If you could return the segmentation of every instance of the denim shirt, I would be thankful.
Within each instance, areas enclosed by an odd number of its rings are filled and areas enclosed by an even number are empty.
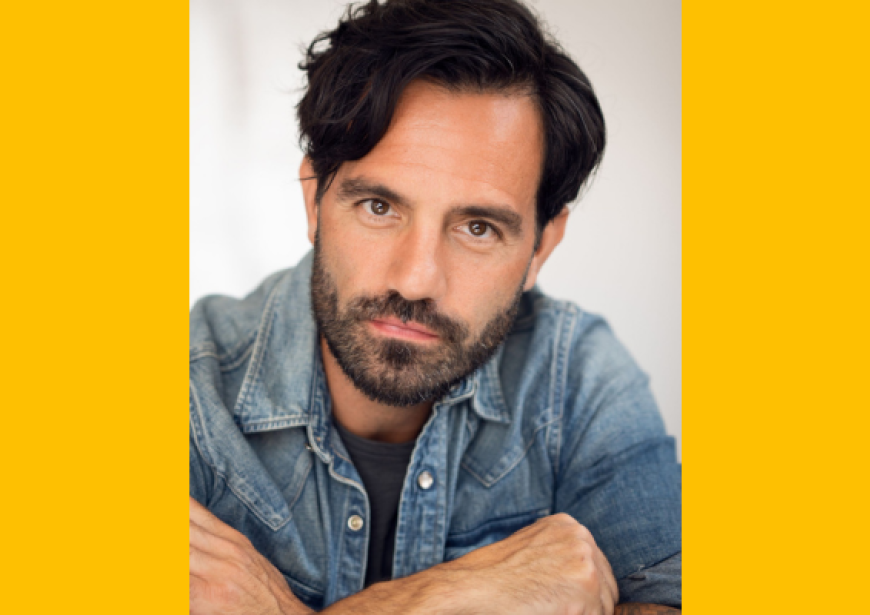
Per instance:
[[[681,473],[645,376],[614,337],[605,322],[570,303],[552,300],[535,289],[523,295],[520,311],[511,333],[495,356],[436,403],[417,440],[405,478],[399,506],[393,567],[394,578],[410,575],[505,538],[546,515],[565,511],[588,528],[611,564],[620,586],[681,551]],[[294,594],[310,607],[318,610],[363,589],[367,557],[369,505],[364,487],[334,426],[309,295],[312,254],[295,268],[273,275],[244,300],[214,296],[199,301],[190,314],[190,494],[228,524],[242,532],[285,576]],[[417,479],[427,471],[434,481]]]

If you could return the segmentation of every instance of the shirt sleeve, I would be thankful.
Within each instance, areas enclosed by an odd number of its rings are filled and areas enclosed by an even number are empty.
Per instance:
[[[649,388],[647,379],[602,320],[589,317],[574,346],[566,375],[567,396],[556,483],[556,512],[566,512],[588,528],[610,563],[617,581],[629,592],[621,599],[633,600],[635,585],[630,576],[648,571],[681,552],[681,469],[676,460],[673,439],[666,434],[663,422]],[[672,577],[671,584],[680,582],[678,558],[675,578],[673,561],[665,567]],[[659,575],[649,572],[650,583],[660,581]]]
[[[681,591],[682,587],[681,574],[681,552],[663,561],[650,567],[629,575],[618,582],[620,602],[632,602],[656,604],[678,608],[682,607]]]

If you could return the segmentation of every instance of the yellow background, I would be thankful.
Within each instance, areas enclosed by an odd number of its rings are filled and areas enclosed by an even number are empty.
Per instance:
[[[3,581],[0,610],[5,613],[186,613],[186,397],[188,121],[187,8],[177,2],[73,4],[6,2],[0,22],[2,89],[0,191],[4,351],[2,357]],[[795,613],[870,612],[859,589],[866,585],[868,451],[868,272],[867,119],[868,11],[860,4],[693,2],[684,6],[684,369],[685,611],[692,613]]]
[[[80,613],[116,615],[186,613],[187,472],[186,363],[187,312],[188,88],[187,7],[179,2],[14,2],[4,2],[0,18],[2,179],[0,185],[3,312],[2,391],[2,524],[0,612],[12,615]]]
[[[684,495],[684,609],[691,613],[870,613],[865,595],[868,542],[868,376],[868,200],[868,11],[866,3],[752,2],[706,3],[684,3]]]

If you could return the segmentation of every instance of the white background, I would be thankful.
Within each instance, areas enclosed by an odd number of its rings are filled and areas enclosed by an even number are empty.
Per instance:
[[[574,301],[586,309],[603,314],[648,374],[670,433],[676,437],[680,451],[681,423],[681,9],[679,0],[539,0],[528,2],[590,78],[604,110],[609,140],[602,167],[588,192],[574,208],[565,239],[543,269],[539,283],[549,295]],[[208,293],[244,295],[269,273],[295,264],[309,249],[297,172],[301,160],[294,110],[302,84],[299,49],[322,30],[333,28],[345,4],[336,0],[190,0],[190,302]]]

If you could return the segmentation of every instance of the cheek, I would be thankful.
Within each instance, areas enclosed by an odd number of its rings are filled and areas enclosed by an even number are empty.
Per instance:
[[[462,273],[456,273],[451,278],[450,303],[455,307],[453,312],[459,315],[477,332],[498,313],[503,312],[512,302],[521,284],[526,267],[524,262],[521,266],[505,267],[488,267],[482,266],[461,268]]]
[[[382,283],[385,265],[388,261],[387,242],[372,242],[357,229],[349,228],[345,225],[323,219],[320,228],[320,247],[324,261],[338,290],[340,302],[352,297],[375,294]]]

